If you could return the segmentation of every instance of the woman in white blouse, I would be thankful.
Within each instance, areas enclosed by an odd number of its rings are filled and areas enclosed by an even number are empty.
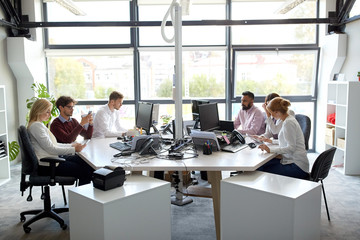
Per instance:
[[[268,138],[264,138],[263,141],[272,144],[262,144],[258,147],[263,151],[275,153],[280,154],[258,169],[258,170],[277,174],[287,176],[305,179],[308,177],[309,163],[307,156],[307,152],[305,149],[304,138],[300,127],[294,116],[288,114],[288,108],[290,104],[289,101],[280,97],[276,97],[269,102],[266,108],[274,118],[282,120],[282,125],[278,136],[278,140],[272,140]]]
[[[93,171],[95,171],[77,155],[75,155],[76,152],[80,152],[86,145],[82,145],[78,143],[67,144],[57,143],[55,136],[50,131],[43,123],[43,121],[47,121],[51,115],[52,103],[45,99],[38,99],[33,105],[30,111],[28,127],[27,127],[32,145],[36,155],[40,159],[46,157],[56,157],[60,156],[66,160],[66,161],[59,163],[56,167],[56,174],[62,176],[71,176],[79,179],[79,185],[90,183]],[[45,175],[49,174],[49,163],[39,162],[39,166],[38,171],[40,175]]]

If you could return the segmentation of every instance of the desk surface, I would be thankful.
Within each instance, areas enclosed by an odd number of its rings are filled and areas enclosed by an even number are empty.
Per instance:
[[[113,155],[119,152],[119,151],[110,147],[109,144],[118,141],[116,138],[93,138],[87,145],[78,155],[95,169],[101,168],[106,165],[122,166],[125,170],[140,171],[153,171],[162,170],[166,171],[171,170],[181,171],[186,170],[220,171],[231,171],[235,170],[240,171],[254,171],[259,167],[274,157],[274,154],[270,153],[266,153],[257,148],[252,149],[248,147],[235,153],[219,151],[209,155],[203,155],[201,151],[198,151],[199,156],[180,160],[160,159],[155,156],[140,158],[137,154],[133,154],[133,156],[114,158]],[[146,161],[139,161],[143,159]]]

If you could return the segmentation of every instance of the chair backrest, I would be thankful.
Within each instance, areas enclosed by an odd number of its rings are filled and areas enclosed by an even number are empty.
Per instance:
[[[38,159],[31,144],[28,132],[26,127],[22,125],[18,129],[18,139],[20,147],[21,156],[22,164],[22,174],[35,176],[37,175],[38,165]]]
[[[333,159],[336,149],[336,147],[332,147],[332,148],[325,151],[320,154],[315,161],[312,167],[312,169],[310,175],[310,180],[317,182],[320,180],[325,179],[328,175]]]
[[[305,145],[305,149],[308,150],[309,148],[309,147],[308,143],[311,131],[311,121],[309,117],[305,115],[301,114],[295,114],[295,117],[299,124],[303,133],[304,137]]]

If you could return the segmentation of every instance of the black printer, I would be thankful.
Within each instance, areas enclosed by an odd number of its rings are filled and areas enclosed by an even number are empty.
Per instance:
[[[112,189],[117,187],[121,187],[126,179],[125,176],[125,170],[121,167],[116,167],[106,166],[106,167],[98,169],[99,170],[94,171],[92,176],[93,186],[96,188],[104,191]]]

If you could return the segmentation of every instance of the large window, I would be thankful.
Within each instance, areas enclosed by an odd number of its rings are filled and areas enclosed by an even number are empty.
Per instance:
[[[236,51],[235,56],[235,82],[234,95],[239,96],[245,90],[253,91],[255,95],[265,96],[271,92],[275,92],[282,96],[288,95],[293,96],[314,96],[318,50],[309,50],[307,51]]]
[[[129,1],[124,0],[120,1],[102,0],[97,1],[93,0],[75,1],[76,6],[83,11],[85,15],[75,15],[55,2],[47,2],[47,22],[80,22],[103,21],[130,21]],[[70,27],[64,28],[62,27],[48,28],[48,43],[54,45],[73,45],[102,44],[130,44],[130,27]]]
[[[182,21],[192,21],[192,26],[182,25],[182,73],[183,115],[184,120],[192,119],[190,99],[205,99],[219,103],[219,115],[222,120],[233,119],[241,107],[239,97],[244,90],[253,91],[256,96],[256,103],[260,107],[265,95],[275,92],[291,101],[293,111],[308,115],[314,123],[314,108],[316,101],[316,86],[319,49],[317,45],[317,25],[311,21],[299,24],[289,23],[301,19],[317,19],[317,0],[299,1],[292,5],[286,0],[231,0],[191,0],[189,8],[185,7],[187,14],[182,16]],[[90,107],[95,113],[98,106],[107,101],[110,92],[114,90],[122,92],[125,96],[122,115],[127,127],[133,127],[135,119],[136,100],[147,101],[160,104],[159,115],[169,114],[175,116],[173,97],[173,84],[175,64],[175,43],[169,43],[163,39],[160,26],[144,26],[146,22],[161,23],[173,0],[79,0],[74,2],[86,15],[77,17],[52,0],[43,0],[46,21],[60,24],[66,22],[104,22],[108,21],[132,24],[140,21],[139,27],[100,26],[96,27],[51,27],[46,30],[46,50],[49,89],[54,96],[69,95],[81,101],[78,105],[85,113]],[[239,25],[223,26],[223,20],[259,20],[256,25],[248,25],[243,21]],[[174,34],[174,27],[166,26],[165,33],[168,38],[172,38]],[[210,27],[204,20],[215,20],[214,25]]]
[[[234,26],[232,30],[232,38],[233,44],[249,45],[260,44],[308,44],[316,42],[316,24],[296,24],[274,25],[265,24],[265,25]],[[234,0],[232,6],[232,20],[252,20],[257,19],[264,20],[285,19],[308,18],[316,18],[316,1],[314,0],[305,1],[301,3],[294,8],[290,7],[290,3],[294,3],[296,1],[240,1]]]
[[[182,28],[182,39],[183,45],[225,45],[225,26],[214,26],[208,27],[204,26],[200,27],[196,26],[188,26]],[[193,0],[188,13],[182,17],[182,21],[193,20],[225,20],[225,0],[210,0],[206,1]],[[162,21],[169,8],[171,1],[147,0],[139,1],[139,21]],[[145,27],[139,29],[140,41],[140,46],[159,46],[174,45],[174,43],[167,43],[162,37],[160,27]],[[165,33],[168,39],[174,35],[174,29],[171,27],[165,27]],[[170,15],[166,20],[171,21]]]
[[[92,100],[97,99],[102,100],[106,99],[107,100],[110,93],[115,90],[122,92],[125,96],[125,100],[134,100],[134,81],[133,58],[132,52],[125,51],[114,54],[115,50],[111,55],[86,55],[66,56],[56,55],[56,52],[48,52],[47,63],[48,61],[48,76],[49,88],[56,98],[65,94],[77,99],[78,100]]]
[[[183,98],[187,99],[196,98],[206,98],[210,99],[215,98],[225,98],[225,50],[208,50],[204,49],[194,50],[187,50],[185,48],[182,54],[183,60],[182,68],[183,82]],[[172,99],[173,76],[174,74],[175,54],[173,48],[172,50],[154,51],[140,51],[140,59],[141,99]]]

